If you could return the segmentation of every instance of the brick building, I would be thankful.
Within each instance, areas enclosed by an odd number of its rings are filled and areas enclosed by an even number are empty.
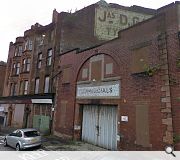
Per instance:
[[[3,94],[4,83],[6,71],[6,63],[2,61],[0,61],[0,71],[1,75],[0,80],[1,84],[0,85],[0,96],[4,95]]]
[[[92,46],[97,45],[103,42],[118,37],[118,31],[133,25],[151,17],[156,13],[156,10],[145,8],[138,6],[125,7],[120,5],[111,3],[109,4],[102,0],[97,3],[93,4],[73,13],[67,13],[63,12],[58,14],[56,10],[54,10],[53,15],[53,19],[56,23],[56,34],[57,50],[60,54],[65,52],[71,49],[78,48],[84,49]]]
[[[47,134],[50,130],[50,123],[51,111],[53,96],[53,88],[51,84],[52,79],[51,79],[55,61],[53,57],[54,57],[54,41],[53,37],[54,29],[54,24],[52,23],[46,26],[42,26],[37,23],[34,25],[32,25],[30,30],[25,31],[23,37],[17,37],[15,43],[11,42],[9,48],[9,53],[8,57],[3,97],[0,98],[1,104],[6,108],[7,116],[6,126],[15,128],[30,127],[34,127]]]
[[[112,150],[164,150],[165,145],[170,144],[174,144],[176,150],[180,150],[180,145],[178,141],[180,134],[180,112],[179,108],[180,102],[180,73],[180,67],[179,63],[180,55],[180,24],[179,20],[180,12],[180,3],[176,2],[158,9],[154,17],[123,30],[118,33],[118,37],[103,44],[83,50],[79,49],[75,49],[60,55],[60,64],[61,71],[59,75],[58,88],[56,95],[54,126],[54,134],[60,136],[83,140]]]
[[[23,37],[17,37],[15,43],[11,42],[9,46],[9,51],[4,88],[3,97],[0,97],[0,102],[6,109],[7,117],[6,126],[17,128],[22,127],[33,127],[38,129],[42,132],[48,133],[51,129],[51,124],[53,116],[53,106],[56,90],[57,78],[60,73],[61,75],[61,69],[59,69],[59,55],[67,51],[77,47],[83,49],[85,49],[93,45],[97,45],[103,42],[118,36],[118,31],[124,28],[126,28],[148,18],[152,17],[156,11],[151,9],[144,8],[139,6],[125,7],[115,4],[108,4],[104,1],[99,2],[89,6],[73,13],[67,13],[63,12],[59,13],[55,10],[53,11],[52,22],[45,26],[43,26],[37,23],[31,26],[30,30],[25,31]]]
[[[6,63],[2,61],[0,61],[0,74],[1,72],[0,80],[1,84],[0,85],[0,96],[4,95],[3,94],[4,83],[6,71]],[[4,111],[4,107],[1,106],[1,103],[0,106],[0,126],[4,124],[4,116],[5,118]]]

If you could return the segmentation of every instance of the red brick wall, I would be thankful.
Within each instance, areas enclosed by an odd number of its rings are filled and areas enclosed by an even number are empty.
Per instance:
[[[75,95],[77,78],[83,64],[92,56],[103,53],[111,57],[117,65],[116,72],[121,78],[121,97],[118,101],[106,100],[99,100],[99,104],[118,104],[118,118],[120,122],[120,115],[127,115],[129,119],[128,123],[121,122],[118,132],[122,134],[123,136],[119,144],[119,149],[128,150],[163,150],[166,144],[164,141],[164,137],[168,127],[162,123],[162,120],[172,116],[171,112],[167,114],[162,112],[162,108],[164,108],[166,104],[162,101],[162,97],[167,98],[166,93],[161,90],[164,83],[162,76],[163,72],[159,69],[152,77],[139,75],[131,75],[131,68],[133,48],[140,48],[144,46],[147,41],[146,45],[148,53],[148,63],[152,65],[161,64],[160,55],[160,51],[158,45],[158,36],[166,31],[167,35],[167,41],[168,58],[169,70],[168,74],[172,75],[179,81],[179,69],[176,68],[175,63],[179,49],[179,41],[177,38],[177,12],[175,4],[170,6],[158,12],[166,12],[165,17],[162,13],[151,19],[124,30],[119,33],[119,38],[111,41],[99,47],[94,48],[78,53],[75,51],[70,52],[61,56],[61,61],[60,66],[62,67],[69,65],[72,69],[71,80],[69,84],[65,86],[61,83],[62,79],[62,75],[59,76],[57,98],[56,103],[55,126],[55,131],[66,135],[73,136],[73,123],[78,123],[76,118],[79,117],[78,106],[79,101],[76,100]],[[136,107],[138,104],[146,104],[149,108],[149,147],[147,148],[136,145],[136,113],[135,115]],[[179,125],[180,116],[178,109],[179,101],[175,100],[178,95],[180,89],[178,85],[170,85],[171,91],[171,98],[173,114],[173,127],[175,132],[179,133],[180,130]],[[59,111],[61,106],[60,103],[61,100],[68,100],[68,105],[66,115],[66,128],[62,129],[59,125],[59,118],[61,115]],[[82,102],[91,103],[94,101],[88,100]]]
[[[60,53],[62,53],[70,50],[76,48],[80,48],[82,49],[87,48],[93,45],[99,44],[101,41],[97,39],[94,35],[95,19],[95,9],[96,5],[92,5],[87,7],[72,14],[65,13],[61,13],[59,14],[59,18],[57,32],[57,36],[59,37],[60,41]]]
[[[176,137],[175,140],[178,137],[180,137],[180,112],[179,108],[180,104],[180,82],[180,77],[179,72],[180,74],[180,69],[178,66],[178,60],[180,57],[180,43],[179,32],[178,26],[173,26],[170,22],[172,21],[170,20],[175,21],[176,18],[180,18],[176,16],[178,15],[172,15],[172,12],[171,14],[167,14],[169,15],[168,22],[166,22],[170,24],[171,30],[168,36],[167,42],[168,52],[169,71],[170,83],[171,102],[172,108],[172,116],[174,137]],[[176,150],[180,150],[180,145],[179,141],[176,141],[175,144],[175,148]],[[170,31],[170,28],[169,29]]]
[[[6,63],[2,62],[0,62],[0,74],[1,72],[0,80],[1,84],[0,82],[0,96],[4,95],[3,94],[4,83],[6,72]]]
[[[10,42],[9,46],[9,50],[7,63],[6,72],[4,85],[3,96],[9,96],[9,88],[10,90],[9,86],[10,88],[9,79],[10,77],[9,76],[11,75],[12,63],[15,50],[15,45],[14,47],[13,42]]]

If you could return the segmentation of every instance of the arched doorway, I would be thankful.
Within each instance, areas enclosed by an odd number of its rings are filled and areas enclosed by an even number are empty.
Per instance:
[[[80,132],[82,140],[111,150],[117,150],[117,135],[119,134],[118,125],[118,117],[119,113],[118,112],[120,96],[120,81],[119,72],[120,68],[117,64],[115,60],[110,56],[105,54],[98,54],[89,58],[81,67],[79,73],[77,77],[76,96],[76,110],[80,110],[77,112],[81,112],[78,116],[78,113],[75,118],[79,124],[75,124],[76,126],[80,126],[81,132]],[[77,107],[81,106],[81,108]]]

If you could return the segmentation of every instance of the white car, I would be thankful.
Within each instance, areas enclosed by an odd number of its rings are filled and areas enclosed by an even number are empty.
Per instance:
[[[42,142],[41,144],[41,137],[39,133],[36,129],[28,128],[24,129],[18,129],[6,136],[5,135],[4,142],[4,146],[10,146],[14,148],[18,151],[25,149],[34,147],[41,146]]]

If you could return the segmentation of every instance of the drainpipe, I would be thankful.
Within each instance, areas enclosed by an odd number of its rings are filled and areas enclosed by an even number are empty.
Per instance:
[[[73,123],[73,127],[72,125],[73,129],[73,140],[75,140],[75,129],[74,128],[75,124],[75,120],[76,106],[76,94],[77,82],[75,85],[75,92],[74,105],[74,112]]]
[[[50,133],[51,135],[54,127],[54,121],[55,107],[55,100],[56,102],[55,98],[58,94],[57,95],[58,90],[58,86],[56,89],[56,93],[53,94],[52,102],[51,113],[51,120],[50,129]],[[51,80],[52,80],[52,81],[53,83],[54,77],[55,78],[59,78],[57,77],[62,73],[61,69],[57,74],[53,76]],[[52,82],[51,84],[51,90],[53,85],[52,84],[53,84]],[[56,83],[57,87],[58,85],[58,80]]]

